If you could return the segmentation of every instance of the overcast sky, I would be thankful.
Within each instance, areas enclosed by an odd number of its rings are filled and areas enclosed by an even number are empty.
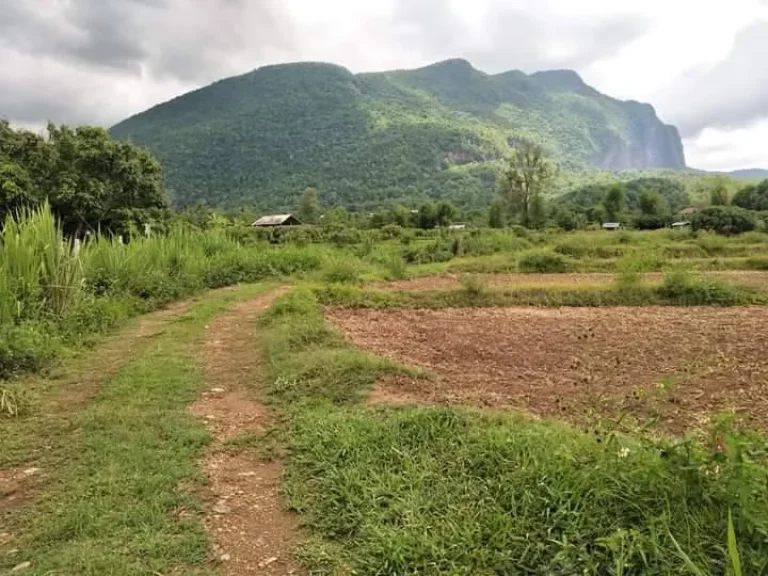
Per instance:
[[[613,96],[652,102],[663,121],[677,125],[683,134],[689,166],[713,170],[768,166],[768,0],[451,0],[0,0],[0,115],[19,125],[38,127],[48,122],[110,124],[198,86],[270,63],[306,60],[337,62],[356,72],[415,67],[454,57],[463,57],[488,73],[518,68],[528,72],[550,68],[574,68],[597,89]]]

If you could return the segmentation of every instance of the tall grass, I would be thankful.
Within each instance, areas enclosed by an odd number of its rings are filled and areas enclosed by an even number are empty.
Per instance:
[[[204,232],[179,226],[164,235],[136,238],[126,244],[118,238],[99,236],[81,242],[65,238],[61,228],[46,204],[34,210],[24,210],[7,217],[0,232],[0,379],[42,368],[54,357],[63,342],[88,342],[97,333],[110,328],[129,316],[186,296],[206,288],[215,288],[315,270],[324,266],[330,259],[331,249],[319,246],[274,246],[264,243],[245,246],[223,231]]]

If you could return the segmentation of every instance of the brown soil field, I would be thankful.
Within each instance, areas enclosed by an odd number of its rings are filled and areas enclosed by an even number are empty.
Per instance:
[[[500,288],[580,285],[584,286],[607,285],[614,281],[616,276],[610,273],[531,274],[513,273],[515,274],[481,274],[476,276],[481,278],[491,287]],[[416,291],[457,289],[461,287],[461,275],[451,274],[432,276],[399,281],[374,283],[371,287],[378,289]],[[704,273],[702,276],[744,286],[768,289],[768,272],[760,271],[725,271]],[[660,282],[665,276],[661,273],[650,273],[642,275],[645,280],[651,282]]]
[[[657,421],[663,428],[678,431],[704,424],[712,415],[733,409],[751,425],[768,430],[768,323],[768,308],[651,307],[643,308],[539,308],[406,310],[329,309],[326,313],[331,323],[356,345],[371,352],[429,370],[435,376],[432,380],[388,379],[379,383],[371,398],[378,403],[460,403],[527,410],[542,417],[559,416],[581,422],[610,417],[635,426]]]

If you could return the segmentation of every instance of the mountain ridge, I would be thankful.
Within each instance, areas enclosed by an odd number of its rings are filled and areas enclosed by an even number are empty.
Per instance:
[[[524,140],[541,141],[565,169],[685,169],[684,151],[677,128],[662,123],[651,105],[614,99],[587,85],[574,70],[551,70],[527,74],[516,69],[492,75],[476,69],[465,59],[452,59],[415,69],[354,74],[342,66],[321,62],[304,62],[264,66],[240,76],[226,78],[157,105],[112,127],[112,135],[133,140],[155,152],[166,167],[166,180],[178,204],[204,201],[216,205],[256,204],[271,208],[291,206],[285,197],[295,197],[308,185],[319,186],[326,200],[356,207],[402,198],[449,196],[466,205],[485,203],[493,196],[502,159]]]

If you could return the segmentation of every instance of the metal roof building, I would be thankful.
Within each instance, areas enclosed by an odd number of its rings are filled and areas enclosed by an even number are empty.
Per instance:
[[[298,219],[291,214],[284,214],[280,215],[270,215],[264,216],[255,221],[251,226],[258,227],[267,227],[290,226],[298,226],[303,224]]]

